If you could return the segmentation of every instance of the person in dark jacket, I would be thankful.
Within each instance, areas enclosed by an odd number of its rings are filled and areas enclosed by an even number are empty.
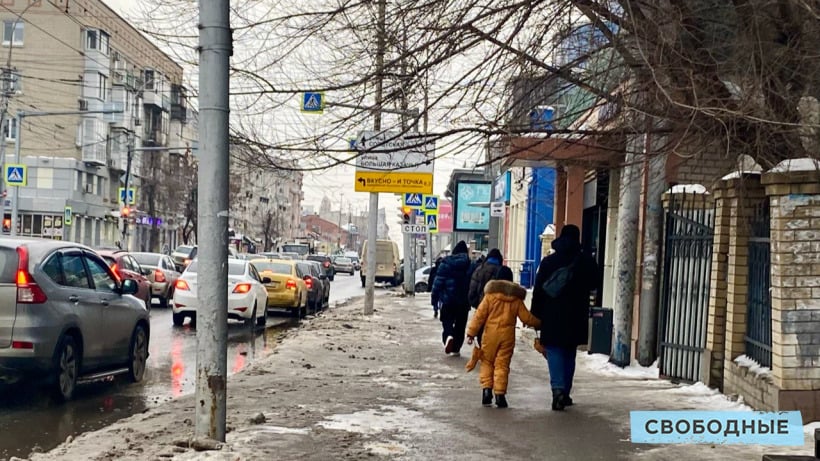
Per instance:
[[[432,266],[428,276],[428,292],[432,292],[433,283],[434,283],[439,265],[440,265],[443,260],[443,257],[438,257]],[[436,303],[432,303],[432,296],[431,298],[431,304],[433,305],[434,313],[434,318],[438,318],[439,307]]]
[[[502,266],[503,262],[503,257],[499,249],[495,248],[489,251],[486,260],[476,267],[471,277],[468,297],[471,307],[477,308],[484,296],[484,289],[487,283],[495,278]]]
[[[433,306],[440,306],[440,318],[443,327],[442,338],[445,348],[445,353],[458,355],[464,342],[464,338],[470,306],[467,298],[469,288],[471,263],[468,253],[468,247],[464,241],[459,241],[453,249],[452,254],[443,259],[437,270],[431,295]]]
[[[552,403],[552,410],[560,411],[573,404],[570,394],[574,377],[577,346],[587,343],[590,291],[596,286],[600,276],[598,266],[589,256],[582,253],[579,227],[570,224],[564,226],[558,239],[552,242],[552,248],[556,251],[542,260],[536,274],[531,306],[532,313],[541,320],[540,342],[544,348],[548,365],[553,396]],[[557,298],[549,297],[543,286],[557,270],[571,265],[571,276]]]

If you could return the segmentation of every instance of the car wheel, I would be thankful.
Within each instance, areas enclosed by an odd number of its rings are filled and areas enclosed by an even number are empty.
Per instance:
[[[73,336],[65,336],[61,341],[57,350],[56,361],[56,377],[55,395],[59,400],[66,401],[71,399],[76,388],[80,365],[80,354]]]
[[[185,317],[183,313],[174,313],[172,314],[173,322],[174,326],[182,326],[184,322]]]
[[[129,357],[129,370],[128,377],[131,382],[140,382],[143,378],[146,368],[146,364],[148,356],[148,337],[144,328],[142,325],[137,325],[132,336]]]
[[[267,319],[267,309],[266,307],[264,314],[260,317],[256,319],[257,325],[258,326],[263,327],[266,325]]]
[[[245,326],[251,328],[249,327],[253,327],[256,322],[257,312],[257,307],[255,303],[252,311],[251,316],[246,319],[245,320]]]
[[[415,292],[426,292],[427,290],[427,284],[423,282],[420,282],[415,285]]]
[[[361,277],[361,286],[364,287],[365,287],[366,283],[366,279],[365,277]]]

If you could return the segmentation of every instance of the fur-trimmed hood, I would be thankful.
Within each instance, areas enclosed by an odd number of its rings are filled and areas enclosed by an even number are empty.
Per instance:
[[[526,289],[516,283],[504,280],[491,280],[486,285],[484,291],[485,295],[496,293],[524,300],[527,294]]]

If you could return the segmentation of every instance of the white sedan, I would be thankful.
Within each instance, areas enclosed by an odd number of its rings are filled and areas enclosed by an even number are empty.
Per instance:
[[[228,267],[228,319],[243,320],[247,326],[265,326],[267,316],[267,291],[264,284],[269,279],[263,279],[249,261],[230,259]],[[198,307],[197,290],[197,272],[199,261],[195,259],[176,282],[174,291],[172,308],[174,325],[179,326],[183,324],[185,317],[189,317],[193,326],[196,321],[196,312]]]

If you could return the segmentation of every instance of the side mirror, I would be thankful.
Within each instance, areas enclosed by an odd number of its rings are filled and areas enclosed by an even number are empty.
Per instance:
[[[264,284],[268,284],[272,282],[272,279],[269,277],[266,277],[262,278],[262,283]]]
[[[136,294],[138,291],[138,285],[136,281],[132,279],[127,279],[122,282],[121,293],[122,295],[131,294]]]

